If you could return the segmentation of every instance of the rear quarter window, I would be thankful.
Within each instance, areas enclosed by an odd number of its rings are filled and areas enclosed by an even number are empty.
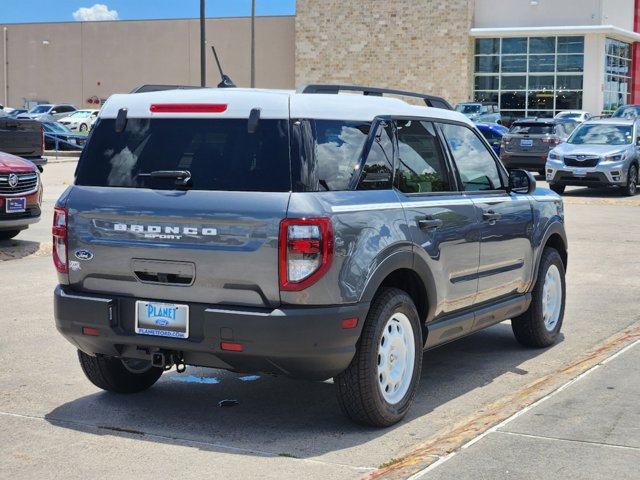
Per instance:
[[[352,181],[358,172],[358,168],[362,153],[372,125],[367,122],[351,122],[327,120],[313,120],[314,130],[314,154],[317,167],[318,180],[324,190],[348,190]]]

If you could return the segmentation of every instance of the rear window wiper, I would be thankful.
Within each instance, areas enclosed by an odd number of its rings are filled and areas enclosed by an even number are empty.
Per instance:
[[[147,177],[163,179],[175,179],[177,184],[183,186],[187,186],[192,178],[191,173],[187,170],[157,170],[149,173],[141,173],[136,176],[141,177]]]

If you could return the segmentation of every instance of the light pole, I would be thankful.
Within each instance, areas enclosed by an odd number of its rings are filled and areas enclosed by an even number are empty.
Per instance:
[[[201,87],[206,87],[206,60],[205,53],[206,55],[205,46],[205,0],[200,0],[200,58],[201,80]]]
[[[251,26],[251,87],[254,88],[255,86],[255,0],[252,0]]]

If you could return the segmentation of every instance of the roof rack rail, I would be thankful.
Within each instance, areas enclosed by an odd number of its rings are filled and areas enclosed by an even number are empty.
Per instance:
[[[427,106],[432,107],[452,110],[451,106],[444,98],[431,95],[399,90],[374,87],[369,87],[353,85],[331,84],[308,84],[298,87],[297,93],[325,94],[337,94],[341,91],[350,91],[361,92],[365,95],[376,96],[383,96],[383,94],[388,94],[411,97],[421,98]]]
[[[130,93],[141,93],[161,91],[179,89],[195,89],[206,88],[204,87],[196,86],[174,85],[149,84],[148,84],[144,84],[137,87],[133,89]]]

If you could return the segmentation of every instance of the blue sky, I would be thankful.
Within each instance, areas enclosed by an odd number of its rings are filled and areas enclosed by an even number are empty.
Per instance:
[[[200,0],[88,0],[84,1],[72,0],[0,0],[0,23],[69,22],[92,19],[119,20],[130,20],[186,18],[199,18]],[[247,16],[251,15],[251,0],[206,0],[206,17],[224,17]],[[295,0],[256,0],[256,15],[295,15]]]

